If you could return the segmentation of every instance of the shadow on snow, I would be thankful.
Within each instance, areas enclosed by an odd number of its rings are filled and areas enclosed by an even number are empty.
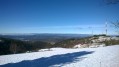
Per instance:
[[[93,51],[88,52],[90,51],[82,51],[80,52],[69,53],[67,54],[56,55],[49,57],[43,57],[38,59],[30,60],[25,60],[18,63],[11,63],[3,65],[0,65],[0,67],[49,67],[55,65],[60,65],[57,67],[61,66],[60,67],[64,65],[62,64],[66,64],[69,63],[67,64],[74,63],[77,61],[80,61],[84,59],[86,57],[82,57],[82,56],[93,53]]]

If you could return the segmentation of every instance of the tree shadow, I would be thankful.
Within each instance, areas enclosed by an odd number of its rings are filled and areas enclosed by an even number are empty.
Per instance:
[[[18,63],[11,63],[3,65],[0,65],[0,67],[49,67],[55,65],[60,65],[58,67],[64,66],[62,65],[69,63],[67,64],[74,63],[77,61],[80,61],[84,59],[86,57],[81,57],[88,54],[92,54],[94,52],[92,51],[88,52],[90,51],[82,51],[80,52],[69,53],[67,54],[56,55],[49,57],[44,57],[37,59],[32,60],[28,60],[22,61]]]

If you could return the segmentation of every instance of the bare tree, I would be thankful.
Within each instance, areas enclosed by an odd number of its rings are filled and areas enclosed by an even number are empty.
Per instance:
[[[115,4],[119,4],[119,0],[104,0],[104,2],[108,5]]]
[[[119,32],[119,21],[115,21],[117,22],[112,22],[113,25],[116,29],[118,34]]]
[[[110,5],[119,4],[119,0],[102,0],[107,4],[105,5]],[[119,32],[119,21],[115,21],[117,22],[112,22],[113,25],[117,31],[118,34]]]
[[[17,44],[13,43],[10,45],[10,51],[14,53],[14,55],[17,51]]]

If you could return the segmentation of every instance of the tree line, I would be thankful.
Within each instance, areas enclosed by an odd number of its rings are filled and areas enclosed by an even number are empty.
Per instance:
[[[38,51],[40,49],[46,48],[50,48],[51,46],[51,44],[49,43],[38,41],[24,41],[18,40],[7,38],[0,38],[1,42],[0,40],[0,55],[14,54],[27,52],[28,50],[29,52]]]

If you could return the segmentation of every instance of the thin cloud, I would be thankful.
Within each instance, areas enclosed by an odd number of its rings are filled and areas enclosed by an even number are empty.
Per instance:
[[[50,26],[44,27],[46,26],[42,27],[27,27],[25,28],[29,28],[32,29],[30,28],[35,29],[63,29],[61,28],[70,29],[89,29],[90,28],[101,29],[106,27],[103,25],[80,25],[78,26]]]

